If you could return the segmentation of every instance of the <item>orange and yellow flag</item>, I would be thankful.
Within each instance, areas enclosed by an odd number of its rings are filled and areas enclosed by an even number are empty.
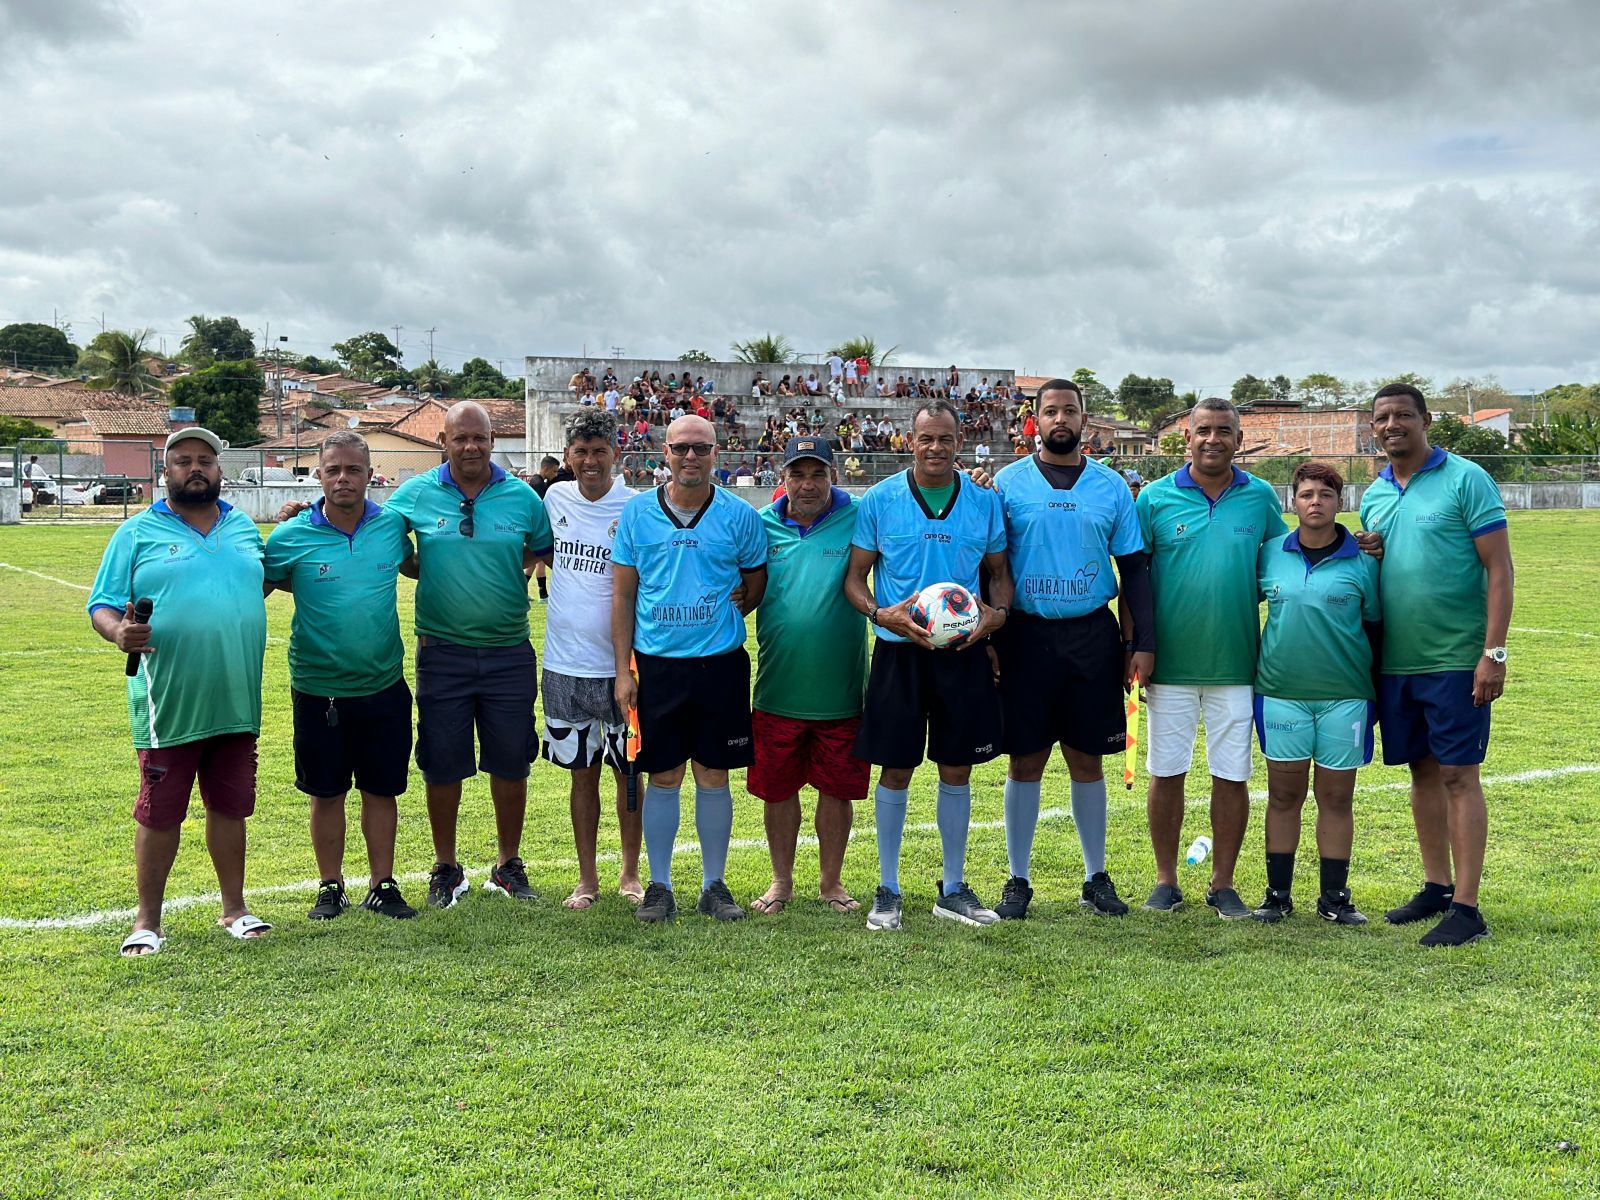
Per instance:
[[[1125,788],[1132,790],[1134,779],[1140,706],[1140,691],[1141,681],[1136,674],[1133,678],[1133,685],[1127,694],[1124,777]]]

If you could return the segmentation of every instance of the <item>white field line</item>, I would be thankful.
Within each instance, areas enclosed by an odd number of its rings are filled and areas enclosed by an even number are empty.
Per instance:
[[[15,918],[0,916],[0,929],[35,932],[74,929],[129,922],[135,915],[135,908],[97,910],[63,917]],[[1560,767],[1535,769],[1483,778],[1486,788],[1600,773],[1600,764],[1575,764]],[[314,892],[320,882],[314,878],[246,889],[246,898]],[[206,905],[220,905],[220,896],[216,891],[166,899],[163,911],[169,913]],[[739,851],[766,850],[766,839],[733,839],[729,850]],[[577,864],[573,858],[527,860],[530,867],[569,868]],[[1361,793],[1407,791],[1410,784],[1400,781],[1360,788]],[[1052,807],[1041,810],[1040,822],[1052,822],[1070,818],[1070,809]],[[1004,828],[1004,821],[976,821],[969,827],[977,832]],[[423,883],[429,878],[425,872],[412,872],[398,877],[402,883]],[[696,854],[699,850],[698,842],[678,842],[674,854]],[[908,832],[937,832],[937,824],[932,821],[908,825]],[[873,830],[859,828],[852,832],[852,840],[874,838]],[[1207,807],[1209,800],[1202,795],[1186,801],[1189,808]],[[618,862],[619,854],[611,851],[597,854],[597,862]],[[803,835],[798,840],[799,846],[810,847],[817,845],[815,836]],[[1134,808],[1136,803],[1125,800],[1111,805],[1114,810]],[[467,870],[468,879],[486,878],[487,870]],[[1252,800],[1265,800],[1265,792],[1252,792]]]
[[[1568,630],[1525,627],[1510,627],[1511,632],[1519,633],[1564,636],[1592,640],[1600,638],[1597,634]]]
[[[5,562],[0,562],[0,568],[6,569],[31,576],[76,590],[87,592],[92,590],[90,586],[75,583],[28,569],[19,567]]]

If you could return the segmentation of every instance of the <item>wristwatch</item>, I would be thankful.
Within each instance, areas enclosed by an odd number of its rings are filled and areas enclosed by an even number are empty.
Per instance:
[[[879,610],[877,605],[872,605],[868,614],[869,624],[875,627],[878,623],[877,619]]]
[[[1498,664],[1503,665],[1507,662],[1508,656],[1506,648],[1502,646],[1500,647],[1486,648],[1483,655]]]

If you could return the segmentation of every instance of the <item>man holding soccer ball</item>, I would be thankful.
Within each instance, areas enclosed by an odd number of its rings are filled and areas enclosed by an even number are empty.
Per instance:
[[[861,500],[845,584],[846,598],[878,628],[862,723],[855,745],[856,756],[881,767],[874,800],[881,876],[867,928],[883,931],[902,927],[902,899],[898,872],[909,784],[926,751],[940,772],[936,815],[943,851],[943,877],[933,915],[977,927],[998,920],[963,880],[971,805],[970,766],[995,758],[1001,751],[1002,712],[989,655],[967,651],[1004,625],[1013,594],[999,494],[964,483],[954,468],[961,441],[959,413],[947,402],[933,399],[919,406],[912,419],[913,468],[875,485]],[[964,589],[980,616],[969,635],[938,649],[916,605],[920,592],[942,584],[958,605],[967,602],[958,589]],[[978,599],[980,565],[988,570],[992,608]]]

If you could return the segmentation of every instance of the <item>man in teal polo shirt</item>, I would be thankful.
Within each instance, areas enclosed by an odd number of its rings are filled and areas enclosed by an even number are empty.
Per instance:
[[[402,517],[417,544],[417,762],[424,775],[436,862],[430,878],[429,904],[450,908],[469,886],[457,854],[456,831],[462,781],[480,769],[488,773],[496,817],[498,858],[484,887],[521,899],[536,899],[519,854],[526,806],[527,775],[540,746],[533,710],[537,692],[537,660],[529,639],[526,556],[549,564],[554,543],[543,503],[530,487],[492,462],[494,436],[488,411],[474,401],[460,401],[449,410],[440,436],[447,462],[401,484],[386,506]],[[473,752],[474,726],[479,746],[475,766]]]
[[[1421,942],[1427,946],[1467,944],[1489,935],[1477,903],[1487,837],[1487,812],[1480,774],[1489,738],[1491,706],[1504,690],[1507,656],[1505,645],[1513,603],[1513,569],[1505,512],[1497,485],[1480,466],[1428,444],[1431,416],[1421,392],[1408,384],[1389,384],[1376,392],[1371,427],[1390,463],[1362,496],[1362,525],[1383,535],[1387,549],[1380,583],[1385,617],[1379,711],[1385,763],[1410,766],[1412,810],[1425,874],[1424,886],[1409,902],[1385,914],[1389,923],[1404,924],[1444,915]]]
[[[780,912],[793,896],[793,872],[801,818],[799,790],[808,784],[817,789],[815,825],[819,851],[819,895],[835,913],[849,913],[861,907],[843,886],[840,876],[853,820],[853,802],[866,799],[871,767],[852,752],[863,706],[867,667],[867,622],[844,595],[843,586],[856,519],[856,501],[838,486],[831,445],[820,437],[790,438],[783,454],[782,481],[786,494],[760,512],[767,536],[767,589],[757,615],[757,672],[752,713],[755,757],[747,778],[748,791],[763,800],[765,829],[773,868],[772,885],[751,906],[764,915]]]
[[[265,574],[268,587],[294,594],[294,608],[288,652],[293,702],[296,787],[310,797],[310,832],[321,881],[310,919],[334,919],[349,906],[342,871],[345,842],[345,798],[353,782],[362,795],[361,824],[368,852],[369,888],[361,908],[397,919],[415,916],[393,876],[398,794],[405,792],[412,741],[411,695],[403,676],[403,649],[396,604],[397,576],[412,550],[399,512],[383,509],[365,497],[372,474],[369,447],[359,434],[342,429],[327,436],[320,449],[318,474],[324,500],[275,528],[266,545]]]
[[[1224,919],[1245,919],[1251,914],[1235,888],[1233,874],[1248,820],[1251,755],[1252,683],[1256,675],[1258,638],[1257,557],[1262,542],[1288,533],[1280,502],[1272,486],[1232,465],[1241,433],[1237,409],[1226,399],[1207,398],[1193,407],[1184,434],[1191,462],[1142,490],[1135,506],[1151,563],[1157,655],[1148,689],[1148,820],[1158,879],[1145,908],[1172,912],[1184,902],[1177,878],[1177,858],[1184,812],[1184,784],[1192,759],[1196,731],[1204,718],[1211,778],[1212,878],[1205,902]]]
[[[198,781],[206,815],[206,841],[217,875],[223,910],[220,923],[236,938],[259,937],[271,927],[247,911],[244,896],[246,818],[254,812],[266,621],[262,589],[262,541],[253,521],[221,499],[221,441],[207,429],[187,428],[168,436],[163,460],[167,497],[121,524],[109,540],[86,606],[96,632],[124,653],[138,656],[136,673],[127,680],[130,723],[142,780],[134,810],[138,900],[133,931],[121,947],[125,957],[158,952],[163,944],[161,921],[165,884],[174,863],[193,785]],[[137,619],[134,603],[143,598],[153,602],[148,622]]]

